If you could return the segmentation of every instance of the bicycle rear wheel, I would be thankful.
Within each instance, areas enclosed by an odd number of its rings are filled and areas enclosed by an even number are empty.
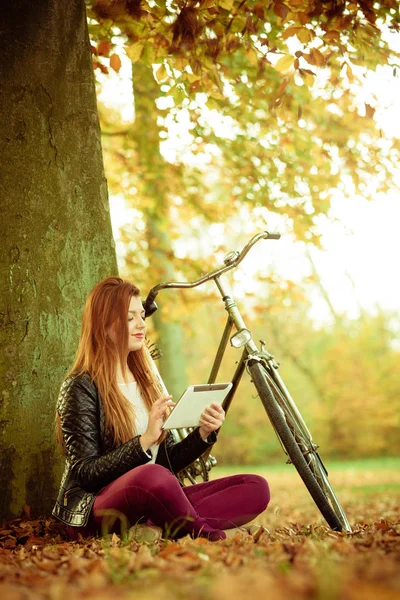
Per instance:
[[[285,412],[281,405],[283,396],[277,400],[277,390],[270,378],[264,366],[257,361],[251,359],[248,364],[252,379],[269,418],[290,460],[294,465],[321,513],[331,528],[337,531],[351,531],[351,528],[329,482],[325,468],[316,450],[303,445],[297,434],[296,429],[292,422],[289,426]]]

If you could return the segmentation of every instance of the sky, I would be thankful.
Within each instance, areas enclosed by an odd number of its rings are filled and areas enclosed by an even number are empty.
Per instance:
[[[320,250],[314,248],[308,249],[336,311],[346,313],[350,318],[357,317],[360,306],[370,311],[385,310],[400,314],[400,277],[397,263],[400,256],[400,166],[394,177],[395,191],[385,194],[380,194],[372,201],[367,201],[360,197],[355,197],[350,201],[343,198],[338,192],[332,203],[329,219],[320,224],[322,246]],[[248,256],[241,266],[242,275],[237,277],[249,287],[259,265],[277,271],[281,276],[297,282],[311,271],[303,243],[294,241],[290,235],[284,235],[279,242],[262,242],[252,250],[253,260]],[[373,95],[377,96],[378,102],[374,116],[386,137],[400,136],[399,100],[400,96],[400,73],[394,74],[392,68],[380,65],[375,73],[369,72],[358,98],[359,104],[370,103]],[[123,120],[130,121],[133,117],[133,104],[129,61],[123,57],[123,65],[119,74],[111,74],[103,81],[102,101],[120,109]],[[122,262],[123,247],[118,242],[120,225],[135,217],[135,212],[128,208],[122,198],[110,196],[111,214],[113,229]],[[217,225],[205,234],[202,245],[206,253],[212,254],[217,246],[225,246],[227,252],[233,249],[229,238],[223,228]],[[314,290],[311,294],[313,316],[317,324],[329,320],[331,312],[318,291]],[[180,130],[176,132],[176,140],[167,141],[169,155],[174,154],[174,144],[191,144],[183,114]],[[254,230],[254,218],[245,226],[246,221],[241,214],[239,221],[241,229],[243,244],[259,230]],[[400,34],[391,34],[391,46],[400,51]],[[189,239],[182,239],[180,248],[191,249]],[[270,222],[267,228],[276,229],[279,223]],[[199,245],[198,241],[192,245],[193,251],[197,253]],[[260,220],[261,230],[266,228],[264,220]]]

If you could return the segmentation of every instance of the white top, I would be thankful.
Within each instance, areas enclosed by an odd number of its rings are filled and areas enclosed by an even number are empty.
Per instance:
[[[147,428],[149,419],[148,410],[144,402],[138,386],[137,382],[130,382],[128,383],[122,383],[118,384],[123,394],[132,404],[134,408],[135,427],[137,435],[143,435]],[[152,457],[150,463],[155,463],[158,454],[159,444],[154,444],[148,449],[151,451]],[[147,452],[148,456],[151,455]]]

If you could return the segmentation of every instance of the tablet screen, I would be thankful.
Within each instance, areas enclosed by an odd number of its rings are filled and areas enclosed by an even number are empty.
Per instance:
[[[194,385],[187,388],[166,420],[162,429],[176,429],[188,427],[194,427],[198,425],[200,417],[205,408],[213,402],[217,403],[221,405],[234,384],[230,383],[221,383]]]

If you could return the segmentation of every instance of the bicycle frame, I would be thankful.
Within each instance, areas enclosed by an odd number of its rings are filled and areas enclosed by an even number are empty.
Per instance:
[[[229,340],[232,346],[243,349],[232,379],[233,386],[223,404],[224,410],[228,411],[248,361],[256,361],[260,363],[270,380],[269,388],[274,388],[277,402],[277,410],[283,417],[301,451],[302,459],[306,461],[319,485],[323,489],[325,497],[329,497],[331,505],[336,514],[335,519],[339,514],[341,525],[346,531],[351,531],[350,525],[327,478],[328,473],[317,451],[318,447],[313,441],[310,433],[296,405],[278,372],[278,364],[271,353],[265,350],[265,343],[260,339],[261,349],[258,348],[242,317],[226,283],[220,277],[227,271],[237,266],[256,242],[262,239],[279,239],[281,235],[264,232],[253,237],[240,253],[235,251],[225,255],[224,266],[207,274],[195,282],[174,282],[162,283],[152,288],[144,304],[146,316],[150,315],[158,308],[154,300],[161,289],[172,288],[193,288],[211,280],[215,282],[224,303],[228,316],[207,383],[215,383]],[[208,450],[202,457],[185,470],[185,476],[194,484],[196,475],[201,475],[205,481],[208,476],[208,472],[217,462]],[[288,457],[288,463],[292,462],[274,422],[270,420],[285,453]],[[186,437],[188,429],[174,431],[177,441]],[[237,332],[231,336],[233,327]],[[278,427],[281,420],[277,419]]]

